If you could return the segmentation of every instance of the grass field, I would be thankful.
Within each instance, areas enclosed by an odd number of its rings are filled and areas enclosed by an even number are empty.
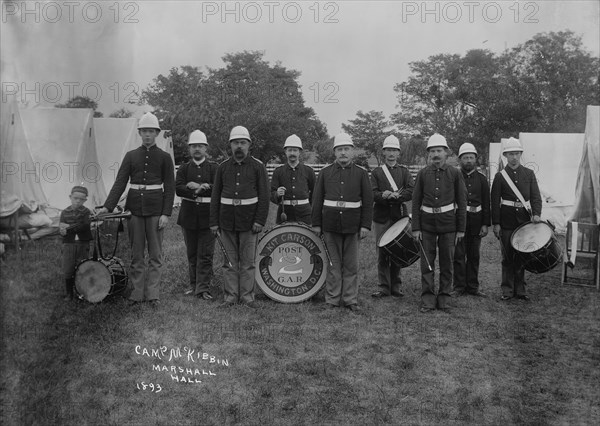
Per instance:
[[[559,267],[545,275],[526,275],[531,302],[499,302],[500,254],[497,241],[490,235],[484,240],[481,276],[482,288],[491,298],[463,297],[455,300],[452,313],[419,314],[420,281],[417,263],[403,270],[405,298],[374,300],[369,295],[376,290],[376,259],[372,235],[361,243],[359,301],[364,311],[357,315],[345,309],[325,310],[322,292],[308,302],[288,306],[261,298],[259,310],[237,307],[219,310],[221,272],[215,267],[214,302],[201,301],[183,294],[187,280],[187,263],[180,229],[175,225],[175,211],[164,240],[166,259],[161,293],[162,303],[156,309],[146,304],[129,308],[119,296],[95,305],[82,302],[63,303],[63,283],[60,274],[60,243],[55,240],[39,241],[6,254],[1,269],[2,360],[0,413],[3,425],[161,425],[246,424],[250,425],[435,424],[599,424],[600,416],[600,295],[595,290],[560,285]],[[128,261],[125,238],[120,255]],[[218,253],[215,264],[222,262]]]

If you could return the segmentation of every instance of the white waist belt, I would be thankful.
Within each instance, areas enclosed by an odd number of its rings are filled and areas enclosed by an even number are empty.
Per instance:
[[[300,205],[304,205],[309,204],[309,200],[307,199],[303,199],[301,200],[284,200],[283,203],[285,205],[293,205],[291,206]]]
[[[450,204],[440,207],[435,207],[421,206],[421,210],[427,213],[444,213],[449,211],[454,210],[455,206],[454,204]]]
[[[504,200],[502,198],[501,203],[503,205],[518,208],[527,207],[525,208],[531,209],[530,202],[528,201],[525,202],[525,206],[524,204],[518,201],[514,201]]]
[[[194,199],[183,197],[181,197],[182,200],[191,201],[191,202],[200,203],[209,203],[211,202],[211,198],[209,197],[197,197]]]
[[[130,188],[132,189],[139,190],[154,190],[163,189],[163,185],[162,184],[154,185],[146,185],[134,184],[130,184]]]
[[[467,206],[467,212],[473,213],[477,213],[481,211],[482,211],[482,209],[481,205],[477,206]]]
[[[342,201],[324,200],[324,201],[323,205],[326,206],[331,207],[352,208],[357,208],[361,207],[362,203],[361,201],[355,202]]]
[[[236,206],[243,205],[249,205],[256,204],[258,201],[258,197],[255,197],[247,199],[233,199],[229,198],[221,197],[221,204],[232,205]]]

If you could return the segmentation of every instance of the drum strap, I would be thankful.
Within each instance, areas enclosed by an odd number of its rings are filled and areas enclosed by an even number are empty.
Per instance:
[[[396,192],[398,191],[398,187],[391,175],[391,174],[386,164],[382,164],[382,169],[394,192]]]
[[[532,213],[531,210],[527,206],[527,204],[523,196],[514,183],[507,174],[506,169],[502,169],[501,173],[503,177],[513,192],[514,193],[530,215],[531,217]]]

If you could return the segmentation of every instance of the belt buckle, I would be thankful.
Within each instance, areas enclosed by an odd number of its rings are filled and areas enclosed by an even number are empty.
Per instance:
[[[344,201],[337,201],[337,206],[343,208],[346,206],[346,202]]]
[[[146,185],[139,185],[138,189],[141,190],[146,190]]]
[[[239,199],[233,199],[233,204],[234,206],[238,206],[241,205],[241,200]]]
[[[291,200],[291,204],[292,206],[296,206],[298,203],[298,201],[296,200]]]
[[[439,207],[433,207],[433,213],[441,213],[441,208]]]
[[[522,208],[523,206],[524,205],[520,202],[518,201],[517,200],[514,204],[515,207]]]

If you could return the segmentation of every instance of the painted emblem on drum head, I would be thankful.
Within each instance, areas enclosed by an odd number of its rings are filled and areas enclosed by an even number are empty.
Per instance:
[[[259,286],[264,293],[272,299],[286,303],[297,303],[308,299],[318,292],[325,282],[327,269],[326,270],[325,252],[322,241],[307,227],[299,224],[287,224],[275,228],[262,237],[257,248],[257,260],[256,279]]]

